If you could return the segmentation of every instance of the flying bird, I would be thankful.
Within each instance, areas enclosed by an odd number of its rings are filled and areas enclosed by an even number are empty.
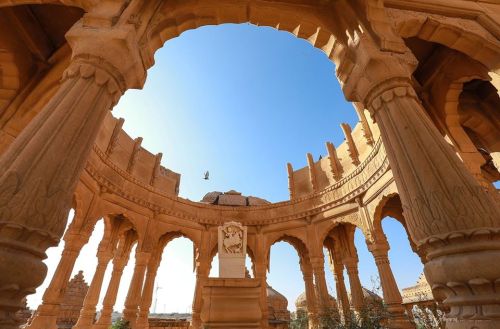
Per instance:
[[[204,175],[204,180],[209,180],[209,171],[206,171]]]

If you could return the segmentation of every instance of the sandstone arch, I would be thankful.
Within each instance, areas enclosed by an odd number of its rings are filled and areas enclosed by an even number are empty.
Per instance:
[[[10,307],[5,318],[10,321],[11,300],[26,294],[42,277],[41,259],[47,247],[57,242],[66,212],[72,204],[74,186],[79,185],[78,197],[83,210],[96,204],[97,214],[124,214],[133,222],[140,245],[136,254],[136,270],[125,313],[133,321],[142,292],[139,284],[148,270],[154,271],[153,244],[145,238],[154,236],[154,224],[173,232],[188,228],[199,239],[197,264],[198,290],[206,279],[210,249],[213,244],[210,229],[234,218],[248,227],[257,241],[265,242],[289,236],[308,257],[302,257],[301,265],[311,301],[320,303],[324,291],[321,253],[317,251],[329,226],[350,239],[355,225],[370,233],[369,203],[384,193],[384,186],[396,182],[408,229],[422,254],[430,282],[443,301],[452,307],[450,326],[492,327],[498,323],[496,316],[484,315],[494,294],[488,287],[500,276],[487,265],[499,258],[497,207],[491,195],[485,192],[467,172],[423,112],[421,100],[411,79],[416,61],[389,27],[396,19],[396,31],[404,38],[415,36],[455,47],[493,71],[498,69],[498,45],[493,24],[483,24],[490,13],[485,9],[481,12],[480,31],[472,18],[480,7],[469,8],[463,4],[423,6],[402,4],[397,0],[386,1],[388,6],[411,8],[412,19],[394,18],[385,3],[339,1],[323,5],[318,3],[207,0],[178,2],[135,1],[121,3],[117,1],[108,11],[95,1],[63,1],[84,7],[88,11],[83,22],[75,24],[67,35],[74,55],[61,86],[31,123],[15,118],[20,127],[12,146],[3,154],[0,163],[6,174],[0,177],[0,214],[17,234],[0,233],[9,246],[6,267],[20,274],[29,264],[38,270],[26,274],[23,281],[9,273],[0,280],[0,309]],[[179,175],[161,166],[161,154],[151,154],[121,129],[122,120],[116,120],[107,113],[126,89],[141,87],[156,50],[167,40],[187,30],[203,25],[248,22],[283,29],[308,40],[337,64],[337,75],[348,98],[359,102],[361,123],[353,129],[343,126],[347,141],[335,148],[328,144],[329,157],[289,173],[296,184],[290,201],[239,208],[201,204],[178,197]],[[389,274],[385,281],[384,296],[393,309],[398,328],[409,325],[398,311],[398,303]],[[384,244],[370,246],[382,273],[389,273]],[[468,273],[462,274],[443,264],[452,264],[458,254],[464,262],[475,262]],[[357,262],[347,240],[345,264],[356,281]],[[259,279],[263,279],[266,249],[255,248]],[[95,294],[90,293],[79,327],[89,323]],[[109,249],[101,248],[98,274],[111,258]],[[478,293],[473,296],[459,291],[440,288],[459,285]],[[47,1],[2,1],[0,6],[11,4],[56,3]],[[466,28],[457,28],[457,9],[465,13],[459,22],[468,22]],[[199,293],[193,304],[193,319],[199,318]],[[63,166],[55,162],[57,151],[67,154]],[[371,126],[363,116],[365,107],[377,123]],[[480,320],[472,320],[462,312],[464,305]],[[492,246],[486,257],[480,247],[485,240]],[[312,285],[314,280],[321,284],[318,299]],[[26,261],[12,254],[11,250],[26,253]],[[374,131],[371,142],[362,131],[368,128]],[[450,14],[442,19],[436,18],[435,11]],[[65,145],[62,137],[67,137],[74,143]],[[52,177],[52,181],[38,181],[40,177]],[[359,218],[344,218],[353,213],[360,214]],[[19,287],[15,293],[2,287]],[[82,240],[75,234],[76,248]],[[453,253],[458,247],[468,252]],[[14,237],[30,237],[22,241]],[[68,124],[60,125],[62,117]]]
[[[268,262],[269,263],[270,254],[272,245],[273,245],[279,242],[284,242],[290,245],[294,248],[302,262],[306,263],[310,262],[309,257],[309,250],[306,244],[302,239],[296,236],[292,235],[288,233],[286,233],[275,239],[274,238],[267,249],[266,247],[267,253],[266,251]]]
[[[388,15],[393,22],[396,31],[402,38],[417,37],[423,40],[439,43],[448,47],[459,51],[482,63],[492,71],[497,71],[500,66],[500,62],[497,57],[500,52],[500,47],[496,39],[498,36],[498,31],[487,29],[475,22],[458,18],[451,19],[437,14],[422,13],[396,9],[388,9]]]
[[[315,17],[317,13],[316,9],[296,5],[291,2],[285,1],[275,4],[268,4],[247,1],[240,3],[207,1],[203,3],[195,4],[188,2],[174,4],[172,9],[167,3],[164,7],[165,14],[158,14],[147,33],[147,37],[151,53],[162,47],[168,40],[178,36],[187,30],[206,25],[215,25],[227,23],[250,23],[260,26],[267,26],[292,33],[296,37],[305,39],[315,47],[325,52],[327,57],[331,56],[335,45],[336,39],[328,26],[332,22],[325,22]]]

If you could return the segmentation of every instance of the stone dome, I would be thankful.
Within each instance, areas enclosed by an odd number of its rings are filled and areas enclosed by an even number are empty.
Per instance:
[[[243,196],[242,193],[238,192],[234,190],[231,190],[224,193],[222,192],[215,191],[207,193],[200,202],[207,204],[219,205],[226,206],[248,206],[263,205],[271,203],[264,199],[256,197],[250,196]]]
[[[365,302],[369,303],[374,302],[378,302],[383,301],[382,297],[381,297],[374,292],[362,286],[362,291]],[[350,301],[352,300],[352,296],[349,292],[348,297]]]
[[[267,287],[267,292],[268,304],[270,304],[274,307],[285,309],[287,309],[288,306],[288,302],[285,296],[280,293],[274,289],[269,285]]]
[[[267,285],[267,298],[269,318],[269,322],[271,327],[290,323],[290,313],[287,308],[288,304],[286,297],[274,289],[269,285]]]
[[[307,300],[306,293],[304,292],[298,296],[295,302],[296,309],[298,310],[307,311]],[[336,300],[333,296],[329,295],[330,301],[330,305],[333,309],[337,309],[337,304]]]
[[[383,310],[383,298],[378,295],[374,292],[362,286],[362,290],[364,301],[365,306],[371,313],[372,311],[377,312],[382,312]],[[352,306],[352,297],[349,293],[348,297],[351,304]]]
[[[374,292],[364,287],[362,287],[362,290],[365,301],[370,302],[379,302],[384,300],[378,295]]]
[[[296,309],[307,309],[307,298],[305,292],[302,292],[297,298],[295,302]]]

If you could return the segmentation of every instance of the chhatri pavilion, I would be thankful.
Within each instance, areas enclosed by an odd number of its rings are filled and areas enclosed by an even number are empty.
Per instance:
[[[492,184],[500,178],[500,4],[495,0],[5,0],[0,3],[0,329],[15,329],[20,325],[17,312],[25,307],[25,297],[33,293],[46,277],[46,250],[65,241],[61,260],[27,329],[56,329],[62,312],[75,312],[64,307],[66,289],[79,254],[89,240],[98,221],[104,223],[104,234],[97,251],[97,264],[73,329],[109,329],[115,310],[135,329],[148,328],[155,281],[163,250],[176,237],[190,238],[195,247],[195,285],[189,328],[279,328],[289,320],[284,299],[267,284],[271,245],[281,241],[289,242],[298,253],[309,328],[321,328],[321,318],[335,305],[341,321],[350,321],[366,309],[366,293],[359,280],[358,255],[354,240],[355,229],[361,230],[378,269],[387,328],[415,328],[415,324],[404,303],[388,258],[389,244],[380,222],[387,216],[395,218],[404,226],[411,248],[419,256],[433,298],[445,311],[446,329],[500,329],[500,205],[498,192]],[[357,125],[342,124],[345,141],[337,146],[326,142],[327,156],[319,160],[307,153],[307,167],[287,166],[289,199],[275,204],[256,197],[244,196],[234,191],[210,193],[199,203],[178,196],[182,175],[162,166],[162,154],[153,154],[142,146],[142,138],[132,138],[123,130],[124,119],[112,117],[111,110],[128,89],[142,89],[157,50],[185,31],[203,26],[228,23],[250,23],[290,32],[324,52],[335,65],[335,73],[346,99],[352,103],[358,116]],[[124,267],[130,258],[136,260],[123,309],[114,309]],[[335,299],[328,294],[325,272],[332,271],[336,289]],[[215,256],[219,258],[219,278],[208,277]],[[245,275],[245,257],[252,259],[252,278]],[[75,210],[75,216],[64,234],[70,208]],[[112,268],[109,282],[103,282],[107,267]],[[102,310],[96,307],[102,296]]]

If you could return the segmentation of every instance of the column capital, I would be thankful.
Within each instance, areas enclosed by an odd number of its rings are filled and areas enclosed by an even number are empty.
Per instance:
[[[122,271],[128,262],[128,257],[116,257],[114,258],[113,259],[113,271],[117,270]]]
[[[373,255],[375,257],[379,257],[383,256],[387,257],[390,247],[388,243],[386,242],[376,242],[372,243],[367,243],[367,246],[369,250]]]
[[[146,72],[140,52],[139,40],[134,26],[130,24],[121,24],[111,27],[96,27],[84,25],[83,20],[79,20],[66,34],[66,38],[73,51],[72,58],[75,61],[91,63],[99,67],[109,74],[113,79],[115,87],[123,94],[128,88],[141,88],[145,82]]]
[[[373,88],[367,96],[365,100],[366,107],[373,119],[374,119],[377,111],[382,108],[384,104],[391,101],[395,98],[402,97],[409,97],[421,102],[415,91],[410,79],[406,78],[396,78],[384,81]]]
[[[64,239],[65,243],[64,247],[64,251],[80,251],[84,245],[88,242],[90,236],[86,236],[78,233],[71,233],[69,234],[65,234]]]
[[[107,250],[99,250],[97,254],[98,263],[99,265],[103,264],[107,264],[113,257],[113,253],[111,251]]]
[[[410,82],[414,70],[418,64],[418,61],[409,49],[405,47],[404,52],[383,51],[364,33],[356,45],[350,45],[343,59],[341,59],[337,69],[337,75],[342,84],[342,88],[347,99],[351,101],[361,102],[368,108],[367,100],[376,88],[388,81],[402,79]]]
[[[356,270],[358,266],[358,262],[359,262],[357,257],[345,257],[342,261],[342,262],[347,269],[349,270],[349,268],[356,268]]]
[[[317,270],[318,269],[324,269],[324,258],[320,256],[316,256],[314,257],[310,257],[310,262],[313,268],[313,269]]]
[[[135,265],[138,266],[144,266],[148,264],[149,260],[151,257],[151,253],[147,252],[140,251],[135,253]]]

